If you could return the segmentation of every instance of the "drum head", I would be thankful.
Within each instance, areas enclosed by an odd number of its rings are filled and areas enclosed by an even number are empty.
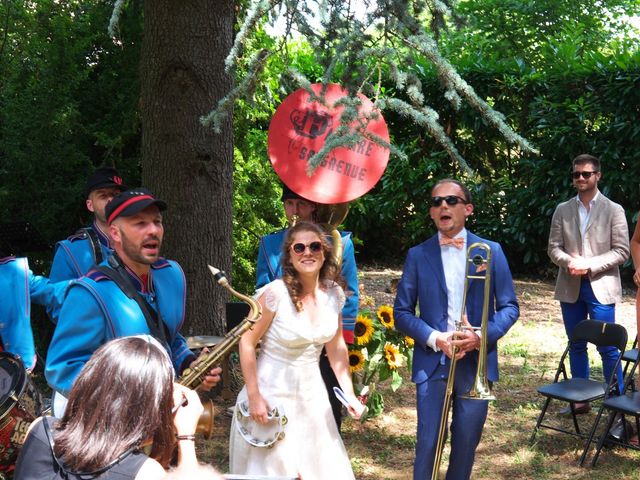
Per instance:
[[[21,393],[25,383],[26,377],[25,369],[23,363],[19,357],[7,352],[0,352],[0,419],[4,418],[16,402]]]

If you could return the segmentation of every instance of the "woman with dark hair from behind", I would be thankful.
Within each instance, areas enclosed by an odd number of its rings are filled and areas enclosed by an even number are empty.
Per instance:
[[[197,468],[198,464],[195,453],[194,434],[203,407],[196,392],[174,383],[174,373],[166,351],[151,336],[119,338],[104,344],[92,356],[73,385],[63,419],[43,417],[33,423],[19,457],[14,476],[15,480],[76,479],[131,479],[140,480],[164,478],[177,441],[179,457],[175,473]],[[143,453],[140,449],[151,444],[150,457]]]

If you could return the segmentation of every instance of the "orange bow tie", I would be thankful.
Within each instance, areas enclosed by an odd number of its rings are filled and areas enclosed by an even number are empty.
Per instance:
[[[453,246],[458,249],[462,249],[464,245],[464,238],[461,237],[451,238],[444,236],[443,235],[440,239],[440,245],[443,246]]]

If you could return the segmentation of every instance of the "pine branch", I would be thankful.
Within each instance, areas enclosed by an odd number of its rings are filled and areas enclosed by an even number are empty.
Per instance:
[[[121,15],[123,11],[125,0],[116,0],[113,9],[112,13],[108,27],[108,34],[113,38],[117,37],[116,31],[118,27],[120,20]]]
[[[461,95],[492,125],[497,128],[509,143],[518,145],[524,150],[535,154],[540,153],[528,141],[519,135],[507,124],[503,115],[492,108],[478,96],[472,87],[459,75],[455,69],[440,53],[434,40],[428,37],[419,23],[408,13],[406,3],[402,0],[390,0],[392,9],[400,22],[412,35],[404,37],[397,34],[398,38],[414,51],[418,51],[431,61],[434,66],[450,91]],[[449,97],[456,101],[455,95],[449,92]]]
[[[340,100],[344,106],[339,127],[329,135],[323,148],[309,160],[308,171],[313,172],[332,150],[339,147],[349,147],[371,135],[366,130],[367,118],[356,121],[358,110],[356,105],[358,92],[371,90],[380,109],[393,111],[425,128],[465,173],[474,173],[439,123],[437,112],[426,103],[421,78],[414,73],[403,71],[401,66],[414,64],[417,53],[433,65],[445,88],[444,96],[456,110],[460,108],[463,98],[494,128],[502,134],[509,144],[514,144],[524,151],[537,153],[536,149],[509,126],[504,116],[488,105],[458,73],[453,66],[440,52],[435,40],[429,36],[420,19],[430,14],[444,25],[444,19],[453,15],[452,8],[457,0],[377,0],[377,8],[367,13],[363,20],[355,17],[351,0],[250,0],[247,13],[225,62],[227,71],[241,60],[243,46],[258,24],[268,16],[273,23],[277,13],[286,17],[285,35],[280,41],[278,50],[288,58],[288,45],[296,31],[303,36],[315,53],[317,64],[323,66],[321,82],[325,87],[317,94],[312,88],[312,82],[293,67],[283,69],[281,80],[286,77],[308,92],[310,101],[316,101],[326,105],[324,89],[330,82],[338,80],[350,93],[350,97]],[[249,68],[238,85],[219,102],[215,110],[201,119],[203,124],[212,126],[217,131],[237,98],[247,98],[254,90],[268,55],[263,51],[251,59]],[[395,87],[395,95],[406,95],[406,100],[392,97],[383,89],[382,72],[387,72]],[[378,138],[372,141],[389,149],[394,155],[405,156],[400,150]]]
[[[283,0],[253,0],[250,4],[248,11],[243,23],[234,40],[234,43],[225,60],[225,71],[228,73],[234,65],[236,60],[240,57],[241,52],[241,48],[247,37],[254,29],[257,24],[265,15],[268,11],[276,7]]]
[[[429,107],[425,106],[420,108],[416,108],[407,103],[395,98],[387,98],[379,100],[378,105],[381,110],[389,109],[394,111],[403,116],[428,129],[430,133],[436,140],[441,145],[445,148],[451,158],[458,162],[462,169],[469,174],[473,174],[474,172],[461,155],[438,121],[439,117],[438,113]]]
[[[200,121],[203,126],[212,128],[216,133],[220,133],[223,121],[231,110],[235,101],[242,96],[249,97],[255,90],[260,74],[264,69],[267,60],[270,55],[268,51],[263,49],[257,52],[251,60],[247,73],[240,84],[238,84],[235,88],[219,101],[215,109],[205,116],[201,117]]]

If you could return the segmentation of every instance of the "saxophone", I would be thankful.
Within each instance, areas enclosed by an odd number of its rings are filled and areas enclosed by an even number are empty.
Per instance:
[[[260,305],[252,297],[241,294],[232,288],[224,272],[209,265],[209,268],[218,284],[224,287],[233,295],[247,303],[250,307],[250,311],[247,317],[241,321],[238,325],[228,332],[222,341],[216,345],[207,353],[198,359],[197,363],[191,368],[185,369],[177,382],[191,389],[195,389],[201,385],[204,378],[210,370],[224,358],[239,341],[242,335],[254,325],[261,315]],[[201,433],[207,439],[212,437],[214,422],[214,403],[210,400],[203,402],[204,410],[198,422],[197,432]]]

